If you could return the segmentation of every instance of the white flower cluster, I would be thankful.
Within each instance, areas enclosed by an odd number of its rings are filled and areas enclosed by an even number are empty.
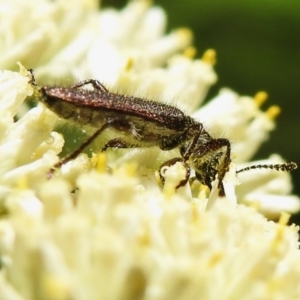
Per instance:
[[[282,213],[277,224],[268,220],[255,210],[259,209],[271,217],[278,217],[282,211],[292,213],[299,210],[299,199],[291,194],[290,175],[269,170],[256,170],[239,174],[240,186],[233,163],[224,180],[227,198],[219,198],[216,185],[210,193],[198,184],[187,185],[175,191],[175,187],[185,176],[186,171],[180,162],[163,171],[166,179],[164,187],[159,186],[154,172],[169,154],[157,149],[142,149],[95,155],[90,159],[84,154],[63,166],[57,175],[49,181],[46,174],[57,161],[64,144],[63,136],[53,131],[57,117],[41,104],[27,111],[23,101],[33,93],[29,73],[20,65],[20,72],[0,71],[0,300],[132,299],[158,300],[173,299],[300,299],[300,256],[297,239],[297,226],[287,226],[288,214]],[[216,137],[224,135],[232,141],[235,162],[238,169],[248,165],[248,161],[275,126],[274,119],[279,110],[273,106],[266,112],[261,111],[259,105],[265,98],[265,94],[259,93],[253,98],[240,96],[229,90],[222,90],[217,97],[197,111],[209,88],[217,80],[213,68],[214,54],[211,50],[206,52],[202,59],[194,59],[194,50],[191,46],[192,34],[186,29],[181,29],[164,36],[166,17],[163,11],[144,0],[130,2],[122,11],[110,9],[97,10],[97,1],[89,0],[27,1],[15,0],[9,1],[0,0],[1,69],[15,69],[17,60],[28,68],[34,68],[38,82],[63,82],[80,78],[97,78],[112,91],[128,93],[174,104],[201,121]],[[278,155],[274,155],[259,164],[271,164],[284,162]],[[237,203],[251,203],[253,209]]]

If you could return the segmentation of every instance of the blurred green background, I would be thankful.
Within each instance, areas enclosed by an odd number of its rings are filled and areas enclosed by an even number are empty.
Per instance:
[[[277,120],[277,129],[272,132],[270,139],[261,148],[256,158],[266,158],[272,153],[280,153],[287,161],[294,161],[300,165],[299,153],[300,147],[299,131],[300,127],[300,91],[299,87],[300,73],[300,0],[294,0],[251,0],[246,1],[234,0],[187,0],[183,1],[177,0],[157,0],[153,4],[164,7],[168,15],[168,30],[180,27],[190,27],[194,33],[194,43],[198,51],[199,57],[207,48],[214,48],[217,52],[217,63],[215,67],[219,78],[217,83],[211,91],[209,97],[215,96],[220,88],[226,86],[231,88],[241,94],[252,95],[261,90],[267,91],[270,99],[262,106],[265,110],[272,105],[279,105],[282,111]],[[292,173],[294,184],[294,192],[300,195],[300,169]],[[122,7],[127,4],[127,0],[107,0],[102,2],[102,6],[109,6]]]

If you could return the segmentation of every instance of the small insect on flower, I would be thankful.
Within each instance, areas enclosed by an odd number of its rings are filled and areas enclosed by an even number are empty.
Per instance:
[[[158,146],[162,150],[166,151],[178,148],[181,156],[164,162],[160,168],[173,165],[177,162],[181,162],[185,165],[187,172],[186,178],[179,183],[176,188],[183,186],[189,181],[191,167],[195,170],[196,179],[211,189],[213,181],[218,178],[219,197],[225,196],[223,180],[231,162],[231,146],[229,140],[224,138],[214,138],[204,129],[203,124],[186,115],[179,109],[173,106],[144,99],[110,92],[98,81],[91,79],[82,81],[70,87],[38,86],[35,81],[33,70],[28,70],[31,74],[31,83],[40,102],[44,104],[61,118],[71,121],[78,125],[89,125],[97,130],[76,150],[53,166],[50,173],[67,162],[75,158],[107,128],[114,128],[122,137],[116,138],[107,142],[102,149],[103,152],[108,148],[141,148]],[[256,166],[267,168],[274,168],[278,170],[290,171],[297,166],[293,163],[277,166]],[[91,85],[93,89],[84,89],[86,85]]]

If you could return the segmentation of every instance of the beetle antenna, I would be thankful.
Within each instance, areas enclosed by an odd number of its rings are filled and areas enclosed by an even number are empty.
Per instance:
[[[30,84],[34,86],[37,86],[35,79],[34,73],[33,69],[29,69],[27,70],[30,74],[31,78],[29,81],[29,85]]]
[[[287,162],[289,163],[279,164],[275,164],[265,165],[261,164],[257,165],[253,165],[236,171],[236,173],[240,173],[242,172],[251,170],[256,169],[270,169],[278,171],[289,172],[293,171],[293,170],[297,169],[297,164],[294,162]]]

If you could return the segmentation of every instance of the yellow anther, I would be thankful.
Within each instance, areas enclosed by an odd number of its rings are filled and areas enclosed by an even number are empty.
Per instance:
[[[96,170],[100,173],[104,173],[106,169],[106,157],[105,153],[99,153],[96,157]]]
[[[273,120],[279,115],[281,111],[280,107],[276,106],[271,106],[266,112],[267,117],[272,120]]]
[[[61,278],[48,274],[42,276],[41,285],[41,289],[45,294],[49,296],[48,300],[49,299],[70,299],[70,289],[68,283]]]
[[[31,79],[31,73],[22,65],[20,61],[18,61],[17,64],[19,68],[19,71],[20,75],[27,76]]]
[[[278,245],[282,239],[283,236],[287,225],[290,218],[290,214],[286,213],[287,212],[282,212],[279,219],[278,224],[276,235],[274,239],[273,244],[274,250],[276,250]]]
[[[197,223],[198,219],[199,221],[199,216],[198,207],[196,203],[192,203],[191,206],[191,220],[193,223]]]
[[[127,178],[131,177],[132,178],[136,177],[137,168],[137,164],[135,163],[124,163],[123,165],[112,168],[112,173],[120,178]]]
[[[261,107],[263,103],[267,100],[268,96],[268,94],[267,93],[263,91],[260,91],[256,93],[254,97],[254,101],[258,107]]]
[[[220,262],[224,255],[222,252],[218,252],[214,254],[213,255],[210,259],[209,258],[208,265],[209,267],[213,267]]]
[[[175,189],[173,185],[171,184],[166,183],[164,186],[163,191],[163,195],[164,195],[166,200],[170,200],[174,195],[175,193]]]
[[[135,177],[137,172],[137,164],[135,163],[129,163],[125,165],[126,174],[130,177]]]
[[[281,212],[280,218],[279,219],[278,224],[282,226],[286,226],[288,223],[291,216],[291,215],[285,212]]]
[[[98,3],[97,1],[91,0],[87,0],[89,1],[84,1],[83,4],[85,9],[94,10],[98,9],[99,4]]]
[[[201,185],[199,189],[199,193],[197,198],[201,200],[207,199],[210,192],[209,188],[205,185]]]
[[[157,184],[161,187],[163,187],[163,183],[160,176],[158,171],[155,172],[155,177]]]
[[[26,190],[28,187],[28,181],[26,176],[23,176],[19,178],[17,182],[17,188],[20,190]]]
[[[246,201],[248,207],[250,207],[256,211],[259,211],[261,207],[261,201],[260,201],[257,199],[252,199],[250,202]]]
[[[153,1],[151,0],[138,0],[140,1],[135,1],[135,2],[140,4],[141,5],[142,5],[146,8],[150,7],[151,5],[152,7]]]
[[[131,71],[132,68],[134,63],[134,60],[131,56],[127,61],[127,62],[125,66],[125,72],[127,72]]]
[[[181,28],[180,28],[174,31],[174,32],[179,38],[183,39],[183,42],[188,43],[188,44],[192,42],[193,37],[193,33],[192,32],[189,28],[183,28],[185,27]]]
[[[184,50],[183,55],[188,58],[192,59],[196,56],[197,52],[196,48],[192,46],[188,47]]]
[[[140,246],[145,247],[150,246],[151,242],[151,240],[148,228],[145,225],[145,229],[140,232],[137,237],[138,241]]]
[[[216,51],[213,49],[207,49],[204,53],[202,57],[202,61],[203,61],[213,66],[214,65],[216,64]]]

